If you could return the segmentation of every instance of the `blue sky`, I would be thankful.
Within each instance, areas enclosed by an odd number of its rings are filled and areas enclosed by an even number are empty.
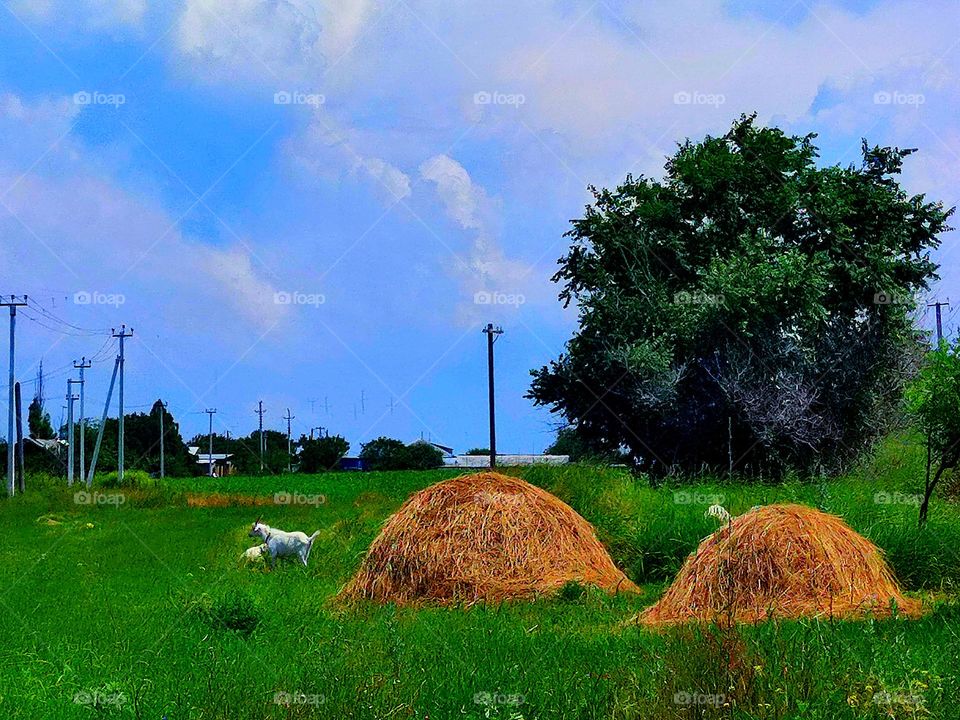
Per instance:
[[[541,451],[553,438],[552,418],[523,399],[531,370],[556,357],[575,326],[575,311],[561,309],[549,278],[564,247],[563,233],[589,200],[587,184],[612,185],[630,172],[657,176],[676,141],[724,131],[742,111],[797,133],[817,131],[824,163],[855,163],[861,140],[921,148],[905,168],[906,186],[952,205],[960,196],[959,7],[954,2],[547,2],[440,3],[431,1],[323,0],[0,0],[0,293],[29,293],[50,313],[77,327],[101,331],[125,323],[136,330],[128,346],[127,407],[141,409],[162,396],[189,436],[206,428],[205,407],[217,407],[216,429],[245,434],[254,428],[256,400],[264,399],[269,427],[282,428],[281,414],[291,407],[295,434],[322,425],[358,444],[379,435],[430,438],[461,450],[486,443],[485,322],[504,325],[498,351],[499,447],[506,452]],[[107,337],[63,326],[34,309],[19,323],[17,375],[29,382],[41,357],[48,370],[48,407],[57,421],[71,359],[95,354]],[[89,375],[89,408],[102,404],[112,357],[108,347]],[[950,232],[941,253],[944,298],[956,284]]]

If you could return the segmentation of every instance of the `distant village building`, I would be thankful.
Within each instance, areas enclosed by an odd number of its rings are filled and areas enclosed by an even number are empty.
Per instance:
[[[204,469],[205,473],[209,472],[209,468],[212,456],[213,464],[213,475],[216,477],[223,477],[234,473],[235,469],[231,460],[233,454],[227,453],[216,453],[212,454],[199,452],[200,448],[196,446],[190,446],[188,449],[190,455],[196,457],[196,463]]]
[[[563,465],[569,463],[569,455],[517,454],[504,454],[497,452],[497,466],[525,466],[542,464],[551,465]],[[445,467],[482,468],[490,468],[490,455],[457,455],[445,458]]]

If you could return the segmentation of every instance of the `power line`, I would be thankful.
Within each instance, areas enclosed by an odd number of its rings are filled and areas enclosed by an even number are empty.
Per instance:
[[[48,310],[31,298],[28,298],[28,302],[31,308],[41,313],[51,320],[67,326],[78,331],[101,335],[110,333],[110,328],[105,328],[96,329],[90,328],[84,328],[73,324],[49,312]]]

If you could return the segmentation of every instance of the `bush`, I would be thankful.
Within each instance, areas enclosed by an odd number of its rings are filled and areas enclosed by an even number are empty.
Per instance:
[[[130,487],[145,485],[149,483],[152,479],[150,475],[146,472],[141,470],[126,470],[125,468],[123,482],[119,483],[118,473],[115,471],[101,475],[96,475],[97,484],[105,488]]]
[[[336,469],[340,459],[348,453],[350,448],[350,443],[341,436],[337,435],[313,439],[303,436],[299,443],[300,447],[299,460],[299,471],[305,473],[316,473]]]
[[[424,470],[433,469],[443,465],[443,456],[442,452],[432,445],[423,441],[417,441],[405,447],[400,455],[401,469],[416,470]]]
[[[201,600],[200,613],[204,620],[213,628],[234,631],[248,637],[254,631],[261,621],[261,614],[251,598],[241,590],[231,590],[224,595],[211,601],[207,596]]]
[[[376,439],[361,445],[361,451],[359,456],[367,470],[387,470],[400,469],[401,455],[405,447],[404,442],[382,436]]]
[[[425,470],[440,467],[443,463],[443,453],[430,443],[420,440],[405,446],[400,440],[383,437],[361,445],[360,457],[364,462],[366,469],[373,470]]]

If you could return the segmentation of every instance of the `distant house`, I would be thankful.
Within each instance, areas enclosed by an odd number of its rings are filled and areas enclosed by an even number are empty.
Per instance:
[[[502,466],[524,466],[540,464],[561,465],[569,463],[569,455],[508,454],[497,453],[497,465]],[[445,467],[482,468],[490,468],[490,455],[457,455],[444,458]]]
[[[454,456],[453,448],[441,445],[433,442],[429,442],[430,445],[436,448],[441,451],[445,458],[452,457]]]
[[[358,457],[342,457],[339,461],[339,469],[346,471],[360,471],[365,470],[364,461]]]
[[[233,454],[227,453],[214,453],[212,454],[199,452],[200,448],[196,446],[188,447],[189,454],[195,457],[197,465],[201,466],[205,473],[209,473],[209,468],[212,457],[213,465],[213,476],[220,477],[233,474],[235,470],[231,460]]]

